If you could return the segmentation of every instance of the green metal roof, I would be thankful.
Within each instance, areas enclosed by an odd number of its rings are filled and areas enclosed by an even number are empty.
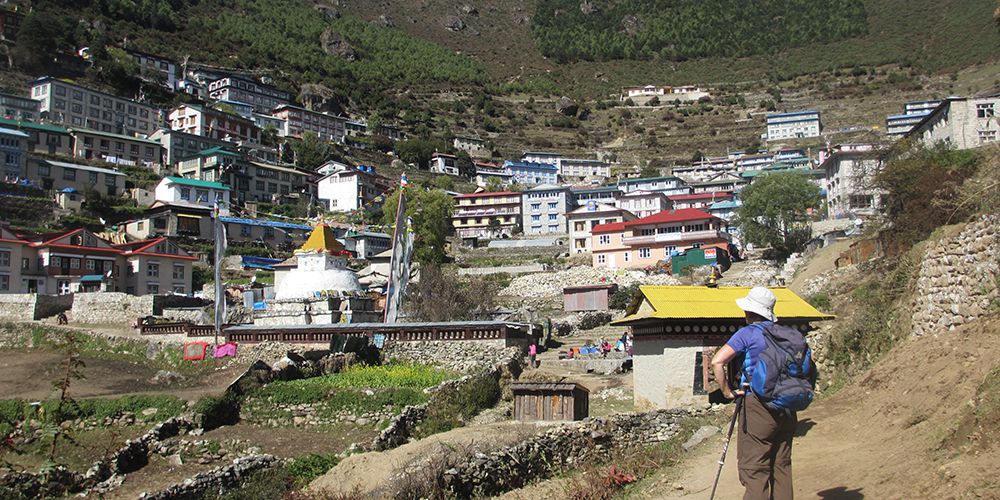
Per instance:
[[[64,128],[53,125],[30,122],[18,120],[6,119],[0,119],[0,125],[3,125],[9,128],[18,129],[24,129],[37,130],[57,133],[68,134],[68,130]]]
[[[177,184],[195,187],[207,188],[223,190],[230,190],[230,188],[219,182],[207,181],[179,177],[169,176],[164,179],[166,179]]]
[[[71,128],[66,130],[70,133],[77,133],[95,135],[120,139],[145,143],[152,145],[161,146],[160,142],[151,140],[146,138],[106,132],[84,128]]]
[[[199,156],[225,155],[230,156],[239,157],[240,155],[222,146],[216,146],[201,151],[196,155]]]

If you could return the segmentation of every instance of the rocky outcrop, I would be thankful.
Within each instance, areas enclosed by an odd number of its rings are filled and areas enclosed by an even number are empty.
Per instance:
[[[377,18],[376,23],[378,25],[387,28],[391,28],[395,26],[394,20],[390,15],[382,14]]]
[[[569,116],[576,116],[579,106],[571,99],[563,95],[556,103],[556,108],[558,112],[564,115]]]
[[[945,238],[927,248],[919,270],[913,302],[913,333],[917,336],[933,333],[953,330],[958,326],[981,318],[1000,303],[1000,239],[997,227],[1000,222],[1000,217],[994,215],[982,217],[970,223],[957,235]]]
[[[597,6],[595,2],[588,0],[583,0],[580,5],[580,11],[585,15],[590,15],[594,13],[599,11],[599,7]]]
[[[320,43],[325,53],[332,55],[337,56],[348,61],[353,61],[357,59],[357,54],[354,48],[349,44],[347,40],[331,28],[327,28],[320,34]]]
[[[459,32],[466,28],[466,26],[462,19],[457,16],[453,15],[449,15],[442,20],[442,24],[444,28],[454,32]]]
[[[625,15],[621,23],[622,31],[630,37],[634,37],[642,31],[644,27],[644,21],[639,17],[635,15]]]

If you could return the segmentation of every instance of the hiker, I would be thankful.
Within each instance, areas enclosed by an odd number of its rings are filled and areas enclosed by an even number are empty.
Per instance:
[[[536,363],[537,347],[536,342],[532,341],[528,348],[529,360],[530,367],[533,369],[536,368]]]
[[[806,344],[800,333],[792,328],[776,325],[774,311],[776,297],[772,291],[763,287],[753,287],[746,296],[735,301],[744,312],[748,326],[740,328],[712,358],[713,373],[723,395],[728,399],[743,396],[738,439],[738,465],[740,482],[745,488],[744,500],[789,500],[793,499],[791,456],[792,441],[797,422],[796,412],[787,408],[776,408],[778,400],[766,400],[757,393],[761,377],[753,378],[755,368],[763,366],[768,371],[776,370],[766,363],[773,359],[770,354],[780,345],[786,349],[785,338],[791,338],[799,342],[793,345],[801,349]],[[745,355],[740,390],[732,390],[723,368],[739,354]],[[809,374],[809,352],[806,348],[799,353],[800,365],[803,369],[791,374],[799,378]],[[803,409],[812,398],[811,383],[797,378],[793,382],[809,383],[807,401],[796,409]],[[786,389],[774,383],[766,388],[773,391]],[[788,373],[778,372],[779,376],[786,375],[782,383],[789,383]]]
[[[60,325],[67,325],[68,323],[68,319],[65,313],[64,312],[60,312],[57,316],[57,324]]]

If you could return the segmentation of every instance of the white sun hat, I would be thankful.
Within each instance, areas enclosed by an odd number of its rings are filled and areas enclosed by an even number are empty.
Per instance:
[[[777,321],[773,311],[776,301],[776,297],[770,289],[763,287],[753,287],[744,298],[736,299],[736,304],[744,311],[755,313],[770,321]]]

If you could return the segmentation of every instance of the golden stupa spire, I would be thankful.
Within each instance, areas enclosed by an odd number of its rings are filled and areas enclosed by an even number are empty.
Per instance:
[[[335,237],[332,229],[324,223],[320,223],[314,229],[307,241],[299,248],[298,252],[335,253],[339,253],[345,250],[344,246]]]

